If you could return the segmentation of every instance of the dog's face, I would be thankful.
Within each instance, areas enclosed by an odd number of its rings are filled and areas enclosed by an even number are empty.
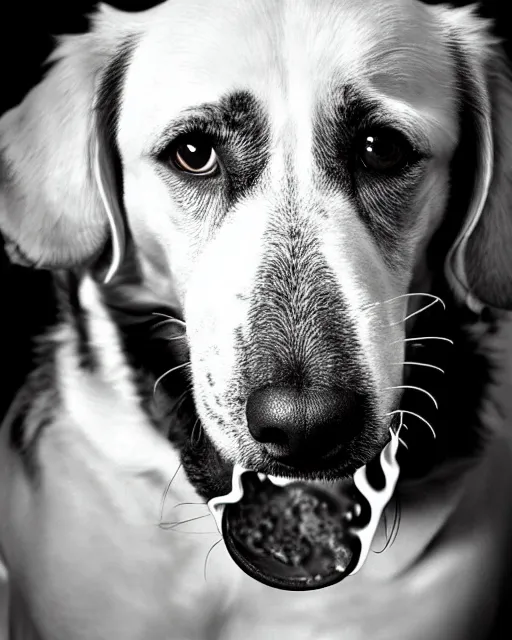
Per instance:
[[[122,169],[122,205],[151,290],[179,305],[186,324],[195,404],[208,439],[225,460],[277,475],[332,477],[346,475],[375,456],[387,439],[402,388],[406,316],[425,305],[425,298],[407,296],[423,278],[426,247],[446,214],[455,151],[461,142],[461,113],[467,93],[474,97],[474,138],[486,140],[490,118],[486,71],[491,59],[485,27],[471,14],[403,0],[356,2],[350,0],[241,2],[173,0],[133,18],[105,9],[92,34],[64,44],[54,70],[38,89],[2,121],[4,179],[1,229],[29,261],[56,264],[77,263],[95,254],[105,243],[107,209],[115,239],[121,223],[113,203],[118,195],[105,177],[105,160],[94,166],[99,192],[86,169],[94,104],[107,126],[115,124],[114,138]],[[500,305],[510,305],[507,285],[489,290],[474,271],[462,279]],[[485,240],[469,247],[492,261],[488,246],[496,241],[484,229]],[[34,227],[20,209],[31,210],[54,223]],[[484,144],[473,164],[487,170],[491,153]],[[488,209],[481,224],[493,227],[493,209]],[[31,194],[23,184],[33,167]],[[485,178],[475,178],[485,196],[488,185]]]
[[[187,327],[194,395],[202,426],[218,450],[230,461],[277,474],[312,472],[346,473],[367,461],[385,444],[401,381],[407,299],[389,301],[408,292],[418,260],[445,210],[450,162],[458,137],[454,70],[443,52],[443,33],[424,7],[415,3],[302,2],[290,3],[170,3],[163,19],[152,22],[135,47],[125,76],[118,140],[124,171],[125,204],[135,237],[152,238],[175,286]]]

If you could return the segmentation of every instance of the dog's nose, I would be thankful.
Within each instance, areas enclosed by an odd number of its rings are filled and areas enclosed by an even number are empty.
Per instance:
[[[353,431],[354,408],[356,403],[356,394],[338,389],[328,390],[311,390],[299,391],[292,387],[270,386],[253,391],[247,400],[246,412],[249,430],[254,440],[262,444],[270,455],[284,463],[297,466],[312,464],[320,458],[325,457],[350,437]]]

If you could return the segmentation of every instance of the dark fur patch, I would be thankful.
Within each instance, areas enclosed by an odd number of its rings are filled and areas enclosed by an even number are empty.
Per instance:
[[[0,235],[0,253],[2,257],[2,276],[0,280],[2,291],[3,309],[9,310],[1,314],[2,358],[2,393],[0,397],[0,425],[11,405],[15,413],[10,425],[9,442],[20,455],[29,474],[34,475],[38,469],[33,445],[39,434],[43,430],[59,407],[59,400],[55,389],[56,375],[53,341],[45,337],[61,320],[58,298],[51,273],[43,270],[35,270],[11,264],[3,251],[2,239]],[[31,415],[31,408],[34,400],[50,394],[53,398],[46,404],[48,408]],[[30,422],[30,435],[26,432]]]
[[[125,75],[136,45],[136,39],[131,35],[119,46],[116,53],[112,58],[106,68],[101,77],[97,92],[95,106],[95,110],[103,135],[108,143],[117,149],[117,143],[116,139]]]
[[[39,364],[29,376],[21,393],[21,397],[16,400],[17,405],[15,415],[10,425],[10,443],[13,449],[17,451],[21,459],[27,475],[33,480],[37,479],[40,467],[36,452],[39,439],[45,430],[52,422],[58,413],[60,405],[60,399],[57,392],[54,365],[53,361],[45,360]],[[34,403],[35,398],[41,405],[36,407]],[[43,349],[47,354],[51,349]]]
[[[358,157],[358,146],[363,133],[383,128],[399,129],[396,123],[396,117],[390,118],[378,100],[365,96],[349,86],[332,96],[332,100],[318,108],[314,123],[314,157],[325,178],[328,187],[349,197],[360,217],[364,222],[387,263],[394,268],[400,265],[404,236],[414,222],[414,216],[409,215],[411,205],[422,175],[421,153],[415,149],[416,142],[407,143],[409,147],[409,163],[396,173],[387,174],[365,169]],[[406,131],[401,132],[406,141],[409,137]]]
[[[161,428],[166,419],[160,415],[172,410],[179,398],[190,385],[185,367],[161,379],[159,386],[166,392],[162,400],[164,407],[155,407],[153,392],[153,383],[167,371],[188,360],[187,340],[169,340],[170,325],[162,326],[162,316],[179,317],[177,311],[156,300],[149,301],[146,294],[142,299],[139,292],[147,294],[135,246],[131,241],[128,245],[123,263],[111,282],[102,287],[102,294],[106,309],[113,323],[118,327],[121,344],[126,360],[132,371],[142,409],[152,420],[156,427]],[[173,426],[169,417],[169,429]]]
[[[81,367],[91,373],[94,373],[98,368],[98,362],[97,355],[91,343],[91,337],[89,331],[89,319],[87,310],[84,309],[80,302],[78,294],[79,284],[79,277],[75,274],[71,272],[67,272],[63,277],[57,280],[60,306],[62,310],[66,314],[66,318],[73,328],[77,339],[77,349]]]
[[[128,223],[123,204],[123,175],[122,166],[117,139],[118,123],[125,77],[130,60],[136,45],[136,39],[131,35],[121,45],[107,66],[102,76],[97,92],[94,111],[96,131],[98,137],[103,179],[109,186],[110,197],[115,199],[115,205],[119,210],[125,227],[128,228]],[[96,265],[98,269],[103,265],[111,263],[111,247],[107,247],[103,254],[98,260]]]
[[[23,385],[28,376],[38,365],[39,357],[47,358],[48,363],[52,362],[51,353],[44,353],[44,346],[37,346],[37,338],[43,335],[52,327],[56,325],[59,319],[58,303],[51,273],[43,270],[34,270],[11,264],[4,250],[3,240],[0,235],[0,248],[2,271],[0,280],[2,304],[1,323],[1,333],[3,345],[2,364],[3,368],[2,383],[2,394],[0,394],[0,414],[3,418],[17,392]],[[13,440],[22,440],[22,435],[15,435]]]
[[[175,203],[183,209],[184,215],[194,218],[197,224],[204,224],[205,218],[213,223],[219,223],[229,208],[248,195],[262,174],[269,160],[270,129],[267,115],[262,105],[248,91],[239,91],[224,97],[217,103],[200,105],[189,110],[169,126],[153,153],[158,165],[160,174],[168,185]],[[176,144],[190,136],[201,136],[214,147],[220,162],[220,171],[211,176],[195,176],[176,169],[172,157]]]

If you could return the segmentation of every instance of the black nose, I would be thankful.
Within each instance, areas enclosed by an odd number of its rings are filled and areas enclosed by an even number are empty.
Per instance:
[[[355,411],[357,403],[356,394],[338,389],[326,390],[311,390],[299,391],[292,387],[269,386],[252,392],[248,398],[246,410],[249,430],[253,438],[264,445],[269,454],[282,462],[299,466],[313,464],[319,458],[325,457],[353,435]]]

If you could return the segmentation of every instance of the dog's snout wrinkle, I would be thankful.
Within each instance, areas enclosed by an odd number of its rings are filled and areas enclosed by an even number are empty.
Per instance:
[[[352,436],[354,431],[357,400],[356,394],[349,390],[343,391],[339,389],[299,390],[293,387],[273,385],[258,389],[251,393],[248,399],[246,411],[249,430],[254,440],[262,444],[270,455],[279,460],[301,466],[315,459],[322,458],[328,455]]]

